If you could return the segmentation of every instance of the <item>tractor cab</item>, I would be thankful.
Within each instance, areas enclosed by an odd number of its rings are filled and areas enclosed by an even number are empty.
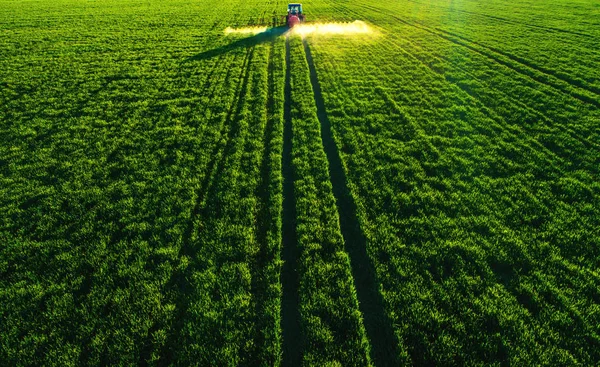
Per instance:
[[[302,9],[302,4],[298,3],[288,3],[288,11],[286,17],[286,25],[291,28],[298,24],[303,23],[305,19]]]
[[[295,15],[301,15],[302,13],[302,4],[296,3],[292,3],[288,4],[288,14]]]

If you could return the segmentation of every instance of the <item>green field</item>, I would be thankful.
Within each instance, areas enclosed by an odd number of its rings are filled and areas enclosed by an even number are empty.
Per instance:
[[[170,0],[0,0],[0,364],[4,366],[168,365],[445,366],[592,366],[600,364],[600,5],[597,0],[306,0],[303,5],[309,25],[362,21],[371,33],[284,32],[283,28],[244,34],[285,14],[287,2],[270,0]]]

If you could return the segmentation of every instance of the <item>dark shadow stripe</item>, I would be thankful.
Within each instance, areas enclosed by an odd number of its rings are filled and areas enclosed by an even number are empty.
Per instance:
[[[241,365],[248,366],[275,365],[279,357],[279,354],[268,354],[270,340],[266,339],[270,336],[270,329],[275,326],[277,321],[267,317],[271,313],[269,301],[273,294],[270,290],[271,281],[277,278],[271,277],[272,272],[269,265],[277,260],[279,248],[273,248],[270,236],[271,232],[279,229],[272,223],[279,214],[276,208],[271,207],[272,195],[276,195],[276,191],[272,190],[273,183],[271,178],[273,149],[272,142],[277,133],[275,128],[276,118],[276,103],[274,97],[275,89],[274,62],[275,43],[271,42],[269,49],[268,64],[267,98],[266,105],[267,114],[265,128],[263,134],[263,148],[260,166],[260,182],[256,190],[256,196],[259,201],[259,206],[256,219],[256,230],[257,242],[260,249],[252,260],[251,270],[251,292],[253,299],[253,307],[256,320],[255,327],[254,345],[250,352],[243,357]]]
[[[286,68],[284,94],[284,121],[282,167],[283,183],[283,207],[282,230],[282,256],[283,264],[281,276],[281,280],[283,291],[281,308],[283,347],[283,353],[282,366],[300,366],[302,359],[302,342],[300,328],[299,297],[299,285],[298,262],[299,252],[297,243],[296,222],[296,202],[294,192],[294,183],[292,161],[292,129],[291,106],[291,83],[290,46],[288,37],[286,41]]]
[[[192,240],[198,224],[205,216],[203,204],[210,194],[211,186],[216,179],[221,164],[218,160],[220,151],[226,148],[217,141],[213,149],[202,184],[196,194],[195,204],[191,214],[189,223],[182,237],[182,243],[179,253],[179,257],[186,256],[190,259],[190,264],[182,271],[176,271],[165,289],[176,289],[176,308],[169,334],[161,352],[161,358],[157,365],[164,366],[178,363],[177,358],[177,352],[181,348],[182,334],[188,310],[194,290],[190,282],[191,276],[196,269],[197,264],[196,255],[196,249]],[[247,50],[239,78],[240,82],[220,131],[219,136],[230,135],[227,130],[235,117],[235,110],[240,111],[242,97],[246,92],[249,75],[250,63],[252,56],[252,50]],[[232,70],[227,70],[226,80],[230,75]]]
[[[325,109],[325,105],[310,49],[305,39],[303,43],[310,72],[310,77],[317,109],[317,114],[321,127],[321,137],[329,165],[329,174],[339,213],[341,231],[350,260],[360,310],[362,314],[366,331],[371,347],[371,358],[374,366],[395,366],[400,365],[398,347],[398,341],[394,333],[391,322],[385,310],[383,299],[379,291],[375,271],[366,250],[367,242],[358,222],[356,205],[349,191],[347,179],[337,147],[334,141],[330,123]]]

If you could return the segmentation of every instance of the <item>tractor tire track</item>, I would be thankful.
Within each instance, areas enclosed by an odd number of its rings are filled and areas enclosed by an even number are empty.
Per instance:
[[[463,10],[453,10],[453,11],[476,16],[483,18],[493,19],[507,24],[524,26],[526,27],[544,30],[559,33],[574,35],[594,39],[595,37],[593,35],[586,33],[574,31],[553,27],[537,25],[530,23],[521,22],[487,14],[480,13]]]
[[[281,282],[283,289],[281,308],[281,319],[283,346],[282,366],[297,366],[301,365],[304,341],[301,334],[299,304],[299,291],[300,281],[298,270],[299,249],[296,228],[296,200],[294,192],[294,172],[292,164],[293,157],[292,150],[291,86],[291,55],[289,35],[286,38],[285,65],[286,63],[284,94],[284,123],[282,165],[283,188],[282,245],[282,256],[283,264],[281,274]]]
[[[385,13],[384,10],[368,5],[358,5],[362,8],[386,15],[395,19],[404,24],[427,32],[455,44],[466,48],[514,71],[549,87],[566,94],[584,103],[590,104],[596,107],[600,108],[600,101],[586,94],[580,92],[576,89],[580,89],[597,96],[600,92],[598,87],[584,85],[581,81],[559,75],[550,70],[536,65],[519,57],[504,52],[495,48],[484,45],[461,36],[438,28],[432,28],[419,23],[414,23],[394,15]]]
[[[456,33],[447,31],[440,28],[434,27],[433,30],[434,30],[446,36],[444,37],[454,43],[461,44],[466,47],[472,48],[471,44],[490,51],[491,52],[505,57],[516,63],[560,80],[570,85],[575,88],[579,88],[596,95],[600,94],[600,88],[592,85],[588,85],[585,81],[565,75],[560,74],[552,70],[536,64],[526,59],[501,50],[495,47],[485,45],[460,35]],[[421,24],[421,27],[430,28]]]
[[[251,50],[248,50],[245,56],[242,69],[240,73],[239,80],[238,89],[234,100],[230,106],[221,126],[220,131],[218,136],[222,138],[223,136],[227,135],[224,149],[220,140],[216,143],[211,154],[212,158],[208,165],[204,179],[195,205],[192,217],[202,219],[203,215],[203,205],[215,179],[217,179],[219,172],[217,168],[221,166],[227,151],[232,134],[230,125],[235,115],[235,111],[241,110],[240,101],[247,86],[251,57]],[[184,244],[188,244],[192,239],[194,223],[192,220],[186,231]],[[227,77],[229,79],[229,72]]]
[[[338,211],[341,231],[350,260],[353,278],[359,304],[359,309],[362,314],[365,328],[371,347],[371,360],[375,366],[394,366],[400,364],[398,360],[399,355],[398,342],[393,329],[391,321],[385,309],[383,298],[380,292],[374,266],[371,262],[367,250],[367,240],[360,227],[356,204],[348,186],[348,182],[338,148],[334,140],[330,122],[326,112],[325,105],[311,52],[305,38],[303,43],[317,110],[317,116],[321,126],[321,136],[324,149],[329,165],[329,176]]]

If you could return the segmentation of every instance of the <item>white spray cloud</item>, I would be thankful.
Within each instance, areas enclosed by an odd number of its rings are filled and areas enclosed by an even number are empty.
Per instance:
[[[224,30],[224,34],[250,34],[254,35],[265,32],[269,28],[265,27],[249,27],[239,28],[235,29],[230,27],[228,27]]]
[[[302,36],[311,35],[361,35],[373,34],[376,32],[366,23],[356,19],[354,22],[348,23],[340,23],[336,22],[330,23],[305,23],[297,25],[287,32],[286,33],[294,34]],[[225,35],[234,34],[256,35],[268,31],[269,27],[251,27],[235,28],[227,27],[224,31]]]
[[[293,27],[291,31],[293,34],[306,35],[332,35],[337,34],[341,35],[364,34],[369,34],[373,33],[373,30],[367,23],[357,20],[351,23],[311,23],[301,24]]]

